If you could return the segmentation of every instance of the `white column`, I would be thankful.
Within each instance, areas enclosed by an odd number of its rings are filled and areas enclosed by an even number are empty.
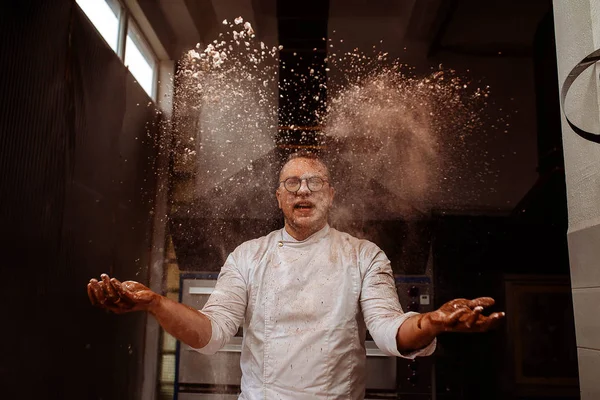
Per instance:
[[[578,353],[581,400],[594,400],[600,398],[600,381],[597,374],[600,367],[600,145],[581,138],[569,127],[563,113],[562,124],[569,219],[568,240]],[[559,84],[561,88],[569,72],[582,59],[600,47],[600,0],[554,0],[554,10]],[[576,125],[590,132],[600,133],[599,85],[598,66],[591,66],[573,84],[563,110]]]

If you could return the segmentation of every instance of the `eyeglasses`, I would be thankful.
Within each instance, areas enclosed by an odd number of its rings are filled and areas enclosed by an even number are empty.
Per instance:
[[[316,192],[321,190],[326,182],[329,182],[322,178],[318,177],[314,177],[306,178],[302,179],[298,177],[291,177],[279,182],[283,184],[285,189],[290,192],[296,194],[300,189],[303,181],[306,181],[308,189],[312,192]]]

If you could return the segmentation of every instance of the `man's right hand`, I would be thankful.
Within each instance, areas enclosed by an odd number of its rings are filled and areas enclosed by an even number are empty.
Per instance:
[[[91,279],[87,286],[88,297],[93,305],[102,308],[106,309],[118,314],[139,310],[149,311],[159,303],[162,296],[152,291],[141,283],[133,281],[126,281],[122,283],[115,278],[111,278],[106,274],[101,274],[101,280]]]
[[[119,314],[141,310],[150,312],[167,332],[179,340],[194,348],[202,348],[210,341],[212,334],[212,327],[211,320],[201,312],[191,307],[169,299],[154,292],[140,283],[133,281],[119,282],[116,278],[111,278],[105,274],[101,274],[101,280],[91,279],[87,287],[89,299],[93,305]]]

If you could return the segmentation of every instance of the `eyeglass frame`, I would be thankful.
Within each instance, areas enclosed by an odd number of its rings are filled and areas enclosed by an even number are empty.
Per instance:
[[[290,193],[295,194],[302,188],[302,184],[305,180],[306,182],[306,186],[310,191],[311,193],[318,192],[322,190],[325,183],[329,184],[329,180],[321,177],[319,176],[314,176],[306,178],[301,178],[296,176],[292,176],[285,179],[286,180],[279,181],[279,185],[283,184],[284,189]],[[299,179],[300,181],[300,185],[296,191],[292,191],[287,188],[286,183],[289,179]],[[309,180],[315,178],[319,179],[323,182],[320,189],[316,190],[311,189],[309,185]]]

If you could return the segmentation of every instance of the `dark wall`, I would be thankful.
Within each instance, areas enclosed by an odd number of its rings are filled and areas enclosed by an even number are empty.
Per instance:
[[[525,399],[518,394],[525,392],[515,381],[516,350],[514,342],[518,340],[525,343],[544,339],[552,350],[537,354],[532,361],[546,367],[549,371],[536,371],[540,377],[552,380],[556,375],[545,375],[549,372],[576,381],[578,374],[573,310],[570,293],[568,252],[564,225],[555,225],[553,221],[543,223],[515,217],[469,216],[447,216],[436,219],[433,236],[433,251],[435,270],[436,308],[454,298],[473,298],[491,295],[497,302],[489,311],[508,311],[507,317],[499,329],[478,335],[446,334],[439,336],[436,360],[436,371],[438,390],[441,398],[469,400],[482,399]],[[578,385],[544,385],[538,382],[526,388],[532,397],[547,398],[549,392],[561,399],[579,399]],[[531,276],[536,287],[529,297],[506,292],[505,284],[511,279],[526,279]],[[522,300],[538,301],[532,314],[525,301],[512,309],[508,308],[508,296]],[[565,288],[558,296],[549,296],[545,285],[558,285]],[[521,331],[510,321],[519,321],[525,329]],[[536,325],[542,327],[543,335],[535,330]]]
[[[155,161],[159,126],[157,113],[149,98],[72,0],[16,0],[1,3],[0,10],[0,184],[0,245],[3,287],[0,294],[3,313],[0,352],[0,398],[43,399],[139,399],[141,380],[145,315],[113,316],[92,308],[87,298],[86,283],[106,271],[121,278],[147,282],[147,267],[151,242],[151,216],[155,187]]]
[[[570,282],[567,237],[567,200],[562,151],[557,71],[552,13],[551,9],[539,25],[535,36],[533,61],[535,76],[538,155],[537,164],[538,179],[508,217],[478,216],[444,216],[435,221],[433,245],[435,270],[436,306],[457,297],[493,296],[497,302],[492,311],[507,310],[506,319],[500,329],[480,335],[447,334],[440,337],[436,363],[439,397],[463,399],[519,399],[540,398],[579,399],[577,354]],[[530,382],[518,378],[517,364]],[[527,289],[520,292],[515,281]],[[520,361],[516,355],[526,348]],[[557,376],[568,383],[558,384]],[[516,342],[527,344],[520,349]],[[536,371],[526,371],[531,365]]]

